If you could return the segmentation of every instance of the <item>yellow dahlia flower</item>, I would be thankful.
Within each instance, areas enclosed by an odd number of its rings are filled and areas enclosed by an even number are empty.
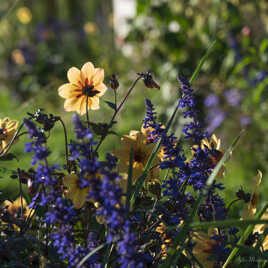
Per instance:
[[[13,202],[8,201],[10,200],[5,200],[2,205],[5,208],[7,208],[8,213],[12,216],[14,217],[19,214],[20,216],[21,203],[23,207],[23,213],[24,217],[25,217],[29,216],[31,209],[28,208],[26,200],[23,197],[21,201],[21,197],[19,197]]]
[[[79,187],[79,177],[75,174],[71,174],[66,176],[63,178],[63,183],[68,189],[68,193],[67,191],[66,197],[72,200],[73,204],[76,209],[78,209],[80,208],[85,204],[87,195],[88,195],[89,191],[90,188],[88,187],[83,188]]]
[[[69,68],[67,75],[69,82],[61,86],[58,90],[60,96],[65,99],[64,108],[67,111],[75,111],[81,115],[85,114],[87,109],[86,107],[87,97],[88,99],[88,109],[94,110],[99,109],[99,97],[103,95],[106,92],[107,88],[103,82],[104,78],[104,70],[100,68],[95,68],[91,62],[87,62],[82,66],[81,70],[75,67]]]
[[[0,151],[7,147],[8,143],[9,144],[13,137],[17,129],[19,122],[16,120],[11,120],[7,117],[3,119],[0,119]],[[6,150],[3,151],[6,152]]]
[[[10,200],[5,200],[2,204],[2,208],[5,208],[9,215],[13,218],[21,217],[21,207],[23,207],[23,212],[22,214],[24,219],[25,217],[25,220],[28,216],[33,215],[34,211],[34,210],[29,208],[26,201],[23,197],[19,197],[13,202],[8,201]],[[13,224],[14,229],[18,231],[20,231],[20,229],[17,225]]]
[[[133,177],[132,177],[134,181],[138,179],[142,174],[155,145],[154,143],[148,143],[148,137],[144,132],[131,130],[129,135],[124,135],[121,139],[121,150],[115,150],[114,153],[116,157],[120,160],[119,165],[119,172],[128,173],[129,165],[129,160],[131,148],[133,149]],[[158,165],[160,162],[159,156],[157,156],[153,163],[152,168],[148,176],[149,180],[153,180],[157,178],[160,171]]]

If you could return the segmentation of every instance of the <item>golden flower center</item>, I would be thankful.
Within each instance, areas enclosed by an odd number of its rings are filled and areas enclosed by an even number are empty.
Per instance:
[[[83,94],[89,97],[93,97],[99,93],[99,92],[98,90],[94,90],[94,85],[87,85],[83,88],[82,92]]]

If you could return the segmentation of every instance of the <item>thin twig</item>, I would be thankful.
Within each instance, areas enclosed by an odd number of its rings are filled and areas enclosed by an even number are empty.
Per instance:
[[[94,152],[94,155],[97,152],[100,146],[107,135],[108,134],[108,130],[112,125],[115,118],[122,107],[127,99],[129,95],[130,95],[138,81],[142,78],[141,77],[140,75],[133,83],[129,89],[126,95],[122,101],[119,105],[114,113],[113,117],[111,119],[109,124],[108,125],[106,133],[105,133],[102,135],[100,140]]]

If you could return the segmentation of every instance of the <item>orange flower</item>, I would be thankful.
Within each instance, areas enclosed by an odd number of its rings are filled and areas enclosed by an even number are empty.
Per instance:
[[[86,107],[87,97],[88,99],[88,109],[94,110],[99,109],[99,97],[103,95],[107,89],[107,88],[103,82],[104,78],[104,70],[100,68],[94,68],[94,66],[91,62],[87,62],[82,66],[81,71],[77,68],[73,67],[69,69],[67,75],[69,82],[61,86],[58,90],[60,96],[65,99],[64,108],[67,111],[75,111],[81,115],[85,114],[87,109]]]

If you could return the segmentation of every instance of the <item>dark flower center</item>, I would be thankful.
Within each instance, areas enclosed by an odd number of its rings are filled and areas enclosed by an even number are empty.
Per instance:
[[[0,139],[4,139],[5,138],[7,133],[6,134],[6,129],[4,128],[0,128]]]
[[[137,151],[135,152],[134,153],[134,161],[137,162],[143,163],[144,157],[142,153],[143,152]]]
[[[85,95],[89,97],[93,97],[99,93],[99,92],[98,90],[94,90],[94,86],[92,85],[86,85],[83,89],[82,93]]]

